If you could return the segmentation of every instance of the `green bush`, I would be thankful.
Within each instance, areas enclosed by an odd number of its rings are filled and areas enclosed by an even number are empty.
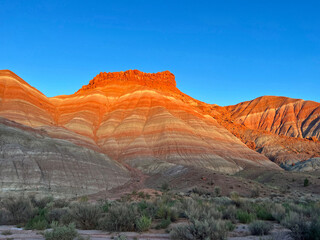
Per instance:
[[[173,222],[177,220],[178,218],[178,213],[176,209],[168,206],[164,204],[162,205],[161,205],[157,211],[156,216],[157,218],[162,219],[168,219],[168,218]]]
[[[32,230],[30,229],[42,230],[46,229],[48,226],[48,211],[45,207],[45,209],[39,209],[36,211],[36,215],[28,221],[25,227],[25,229]]]
[[[219,240],[226,239],[227,235],[227,228],[225,222],[221,221],[222,220],[206,219],[208,220],[200,221],[196,220],[190,221],[190,223],[189,224],[179,225],[173,228],[171,232],[170,233],[171,239],[184,240],[196,240],[194,239],[205,240]]]
[[[111,204],[107,201],[103,202],[105,203],[102,203],[101,207],[103,212],[106,213],[108,212],[110,205]]]
[[[101,219],[99,224],[101,229],[103,230],[110,231],[135,231],[136,229],[135,222],[139,215],[137,211],[137,209],[134,205],[126,204],[117,205],[113,205],[110,207],[108,212],[105,217]]]
[[[308,178],[305,178],[304,183],[304,187],[305,187],[309,186],[310,182],[309,182]]]
[[[158,229],[165,229],[172,223],[170,219],[170,218],[166,219],[161,219],[161,222],[158,224],[157,224],[155,228]]]
[[[75,224],[71,224],[67,226],[58,226],[58,224],[59,223],[55,222],[51,224],[52,230],[50,231],[46,231],[44,235],[45,239],[48,240],[72,240],[78,236],[78,234],[75,228]]]
[[[137,203],[137,209],[141,216],[146,216],[150,218],[154,218],[156,216],[157,212],[157,207],[154,203],[143,200]]]
[[[252,235],[260,235],[258,236],[267,235],[272,229],[272,224],[268,223],[270,222],[265,222],[260,220],[252,222],[249,226],[249,229]]]
[[[98,225],[99,221],[102,216],[102,209],[98,205],[92,204],[86,202],[82,202],[72,206],[71,211],[71,215],[74,220],[79,228],[86,230],[92,229],[96,229]]]
[[[32,229],[39,230],[43,230],[47,228],[48,227],[48,223],[46,219],[42,216],[35,216],[34,218],[30,219],[27,223],[25,227],[26,230],[34,230]]]
[[[230,221],[226,221],[225,224],[226,222],[226,227],[228,231],[233,231],[235,228],[237,226]]]
[[[29,198],[20,197],[16,198],[11,197],[4,199],[3,204],[4,208],[10,213],[9,217],[11,221],[10,224],[18,224],[25,223],[31,218],[34,216],[34,209],[31,203]]]
[[[248,212],[242,210],[238,210],[237,213],[237,219],[238,219],[240,223],[244,223],[246,224],[252,222],[255,218],[255,217],[252,213],[248,213]]]
[[[143,216],[141,217],[136,221],[136,225],[137,229],[139,232],[143,232],[149,230],[150,227],[152,222],[151,218],[145,217],[147,216]]]
[[[258,219],[263,220],[267,220],[271,221],[275,220],[271,212],[273,207],[271,204],[265,203],[264,204],[260,204],[256,205],[254,209],[255,209],[256,215]]]

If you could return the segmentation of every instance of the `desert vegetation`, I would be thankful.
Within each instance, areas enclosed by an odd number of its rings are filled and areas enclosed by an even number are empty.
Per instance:
[[[167,187],[161,192],[156,192],[152,194],[136,191],[124,196],[120,199],[112,201],[108,200],[90,201],[86,197],[68,201],[49,197],[38,199],[26,196],[1,198],[0,219],[0,224],[5,225],[13,224],[27,229],[42,230],[45,238],[50,240],[61,239],[83,239],[75,229],[97,229],[109,232],[143,232],[153,229],[162,229],[170,234],[171,239],[226,239],[229,233],[233,231],[237,224],[246,224],[252,235],[267,235],[272,231],[274,224],[279,224],[290,230],[291,237],[298,240],[307,239],[320,239],[320,202],[308,200],[284,201],[259,198],[244,198],[234,191],[228,196],[221,196],[220,191],[209,192],[201,189],[194,189],[187,193],[180,193],[172,192]]]

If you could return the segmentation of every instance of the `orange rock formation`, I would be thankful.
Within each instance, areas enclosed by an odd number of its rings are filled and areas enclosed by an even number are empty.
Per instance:
[[[225,128],[221,126],[211,113],[215,111],[213,105],[209,105],[196,100],[184,94],[177,89],[174,75],[167,71],[153,74],[145,73],[135,70],[130,70],[125,72],[113,73],[101,73],[74,94],[67,96],[60,96],[49,98],[30,86],[15,74],[9,71],[0,71],[0,116],[34,128],[44,129],[52,137],[65,139],[74,143],[107,154],[111,159],[129,164],[134,167],[138,167],[161,162],[176,164],[200,166],[224,172],[236,172],[248,166],[267,166],[275,168],[277,167],[263,155],[251,150]]]

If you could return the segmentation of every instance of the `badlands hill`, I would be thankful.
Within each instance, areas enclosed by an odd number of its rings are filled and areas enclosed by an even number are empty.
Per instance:
[[[298,161],[317,156],[320,148],[317,140],[297,139],[290,136],[299,136],[304,137],[319,136],[319,104],[292,103],[294,111],[299,106],[305,110],[295,118],[287,111],[281,110],[281,120],[270,127],[267,122],[256,125],[254,117],[265,120],[262,108],[257,102],[255,110],[249,110],[250,103],[244,103],[240,106],[221,107],[204,103],[194,99],[183,93],[177,88],[174,75],[168,71],[157,73],[145,73],[135,70],[112,73],[100,73],[85,86],[72,95],[66,95],[49,98],[31,86],[11,71],[3,70],[0,73],[0,149],[1,163],[0,167],[2,191],[19,190],[40,191],[47,189],[63,194],[74,192],[86,194],[123,187],[134,182],[142,182],[147,176],[156,176],[163,171],[174,175],[189,167],[228,173],[234,173],[244,169],[259,168],[281,170],[272,160],[278,163],[291,160]],[[270,104],[267,100],[265,107],[268,116],[282,108],[283,104]],[[301,145],[301,141],[312,150],[305,152],[297,152],[296,147]],[[287,148],[291,141],[294,147]]]
[[[250,129],[265,130],[269,132],[290,137],[306,138],[311,137],[320,138],[320,103],[309,101],[305,101],[301,99],[294,99],[285,97],[263,96],[253,100],[226,107],[226,108],[231,114],[236,123],[242,124]]]

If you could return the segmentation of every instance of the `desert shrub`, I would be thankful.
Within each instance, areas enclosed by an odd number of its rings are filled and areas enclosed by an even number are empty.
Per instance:
[[[98,225],[99,219],[101,218],[102,214],[102,210],[98,205],[86,203],[87,202],[81,202],[83,203],[74,204],[71,209],[71,215],[74,220],[79,228],[87,230],[90,229],[96,229]]]
[[[28,222],[25,228],[25,229],[29,229],[30,231],[30,229],[41,230],[45,230],[48,226],[48,222],[46,220],[42,219],[37,219],[37,218],[33,220],[30,223]]]
[[[157,224],[155,228],[158,229],[166,229],[171,223],[171,222],[170,218],[166,219],[161,219],[161,222],[158,224]]]
[[[9,211],[8,211],[4,209],[0,209],[0,225],[6,225],[11,223],[12,221],[12,216]]]
[[[220,205],[227,206],[232,204],[232,200],[228,197],[220,197],[218,198],[214,198],[213,200],[215,204]]]
[[[300,214],[299,214],[295,212],[289,212],[287,216],[285,217],[281,223],[281,224],[285,226],[291,230],[291,237],[296,240],[319,240],[320,238],[320,220],[318,217],[313,219],[309,220]]]
[[[29,230],[34,229],[39,230],[43,230],[47,228],[48,227],[48,223],[47,219],[48,211],[47,209],[39,209],[36,211],[36,215],[33,218],[29,219],[29,220],[25,226],[25,229]]]
[[[46,231],[44,235],[45,239],[48,240],[72,240],[78,236],[78,234],[75,228],[75,224],[71,224],[67,226],[58,226],[58,224],[59,223],[55,222],[51,224],[52,230],[53,231]]]
[[[278,222],[280,223],[285,216],[286,215],[286,211],[284,207],[280,204],[275,204],[271,210],[272,217]]]
[[[197,194],[201,196],[205,196],[205,195],[209,196],[213,193],[207,190],[207,189],[195,187],[195,188],[192,189],[191,192]]]
[[[240,199],[239,204],[238,202],[239,206],[238,204],[239,209],[240,209],[249,213],[255,214],[256,212],[256,210],[257,204],[256,204],[253,202],[247,199]]]
[[[271,211],[273,207],[270,203],[262,203],[264,204],[259,204],[254,207],[257,218],[261,220],[270,220],[270,221],[274,220],[273,216],[271,212]]]
[[[304,216],[309,217],[310,217],[315,213],[318,211],[314,208],[314,205],[310,204],[303,204],[287,203],[288,204],[284,204],[287,211],[292,211]]]
[[[64,215],[68,214],[68,210],[65,208],[55,208],[51,209],[48,213],[48,222],[50,223],[55,221],[56,222],[61,222],[62,219]],[[69,221],[68,224],[70,223]]]
[[[87,203],[89,199],[88,196],[82,196],[79,198],[79,202],[83,203]]]
[[[237,216],[237,211],[235,207],[236,206],[228,206],[222,209],[222,219],[229,220],[233,222],[234,223],[236,222]]]
[[[34,207],[42,209],[46,207],[49,203],[53,202],[53,198],[52,196],[49,196],[41,198],[38,199],[34,197],[30,197],[30,200],[32,204]]]
[[[251,198],[258,198],[260,195],[260,189],[257,187],[255,187],[255,188],[251,190]]]
[[[184,199],[184,205],[186,209],[186,215],[189,220],[189,224],[181,225],[176,227],[172,230],[171,235],[172,239],[224,239],[226,236],[229,227],[225,221],[219,220],[222,216],[221,212],[218,211],[213,203],[208,201],[199,201],[192,199]]]
[[[237,192],[234,191],[230,193],[230,198],[233,204],[237,206],[237,207],[241,207],[240,206],[242,202],[242,200],[240,196]]]
[[[35,217],[29,220],[25,226],[25,229],[28,230],[33,230],[31,229],[39,230],[43,230],[47,228],[48,227],[48,223],[46,219],[45,219],[41,216],[35,216]]]
[[[156,216],[157,218],[164,219],[169,219],[173,222],[177,220],[178,218],[178,212],[174,207],[170,207],[164,204],[162,205],[161,205],[157,211]]]
[[[172,193],[168,192],[164,193],[162,193],[164,194],[160,197],[156,199],[155,204],[158,206],[160,206],[164,204],[167,205],[171,207],[175,205],[176,201],[175,197]]]
[[[69,202],[67,200],[63,199],[57,199],[55,200],[54,200],[53,204],[53,208],[65,208],[69,206]]]
[[[317,218],[313,219],[311,223],[310,222],[310,227],[308,235],[309,239],[320,240],[320,218],[316,219]]]
[[[196,240],[194,239],[205,240],[209,239],[216,240],[225,239],[227,235],[227,229],[226,224],[222,221],[220,220],[209,219],[202,221],[195,220],[187,224],[175,226],[170,233],[171,239],[175,239],[180,240],[182,239],[187,240]]]
[[[150,202],[142,201],[137,203],[137,209],[141,216],[146,216],[150,218],[154,218],[156,216],[157,212],[157,207],[154,203]]]
[[[149,230],[150,227],[152,222],[151,218],[145,217],[147,216],[143,216],[139,218],[136,222],[136,227],[139,232],[143,232]]]
[[[199,221],[212,218],[215,219],[220,219],[222,215],[215,207],[214,204],[206,202],[200,202],[190,199],[188,199],[185,201],[186,209],[185,213],[188,219],[193,220],[191,219],[199,220]]]
[[[303,216],[295,212],[289,212],[287,216],[282,220],[281,224],[290,229],[292,238],[298,240],[304,240],[308,234],[309,230],[309,224]]]
[[[220,197],[221,195],[221,188],[218,186],[214,188],[214,193],[216,197]]]
[[[109,207],[112,205],[107,201],[106,201],[101,204],[101,208],[104,213],[107,213],[109,209]]]
[[[75,221],[71,213],[71,210],[67,208],[66,210],[67,210],[66,214],[62,215],[60,219],[60,223],[63,225],[68,225],[72,223],[75,223]]]
[[[3,235],[12,235],[13,233],[9,230],[5,230],[0,233]]]
[[[119,235],[114,238],[116,240],[127,240],[128,239],[127,236],[126,236],[122,234]]]
[[[255,218],[255,217],[252,213],[248,213],[247,211],[242,210],[238,210],[237,213],[237,219],[238,219],[240,223],[244,223],[246,224],[252,222]]]
[[[135,222],[139,215],[135,206],[133,205],[128,204],[124,204],[118,205],[117,203],[117,205],[113,205],[110,207],[108,212],[105,217],[101,219],[99,224],[101,229],[103,230],[110,231],[132,231],[136,230]]]
[[[304,182],[304,187],[305,187],[309,186],[310,183],[307,177],[306,179],[305,177]]]
[[[144,199],[145,197],[145,193],[141,191],[139,192],[138,193],[138,197]]]
[[[260,235],[258,236],[267,235],[272,229],[272,224],[260,220],[252,222],[249,226],[249,229],[252,235]]]
[[[25,223],[31,218],[34,216],[34,208],[33,208],[29,198],[20,197],[16,198],[11,197],[4,199],[3,204],[4,208],[10,213],[9,219],[11,220],[10,224],[18,224]]]
[[[165,191],[169,191],[170,190],[169,183],[168,182],[164,182],[163,184],[162,182],[161,189],[161,190],[165,192]]]
[[[236,225],[234,224],[229,220],[227,221],[225,221],[227,231],[228,230],[229,231],[233,231],[235,229]]]

